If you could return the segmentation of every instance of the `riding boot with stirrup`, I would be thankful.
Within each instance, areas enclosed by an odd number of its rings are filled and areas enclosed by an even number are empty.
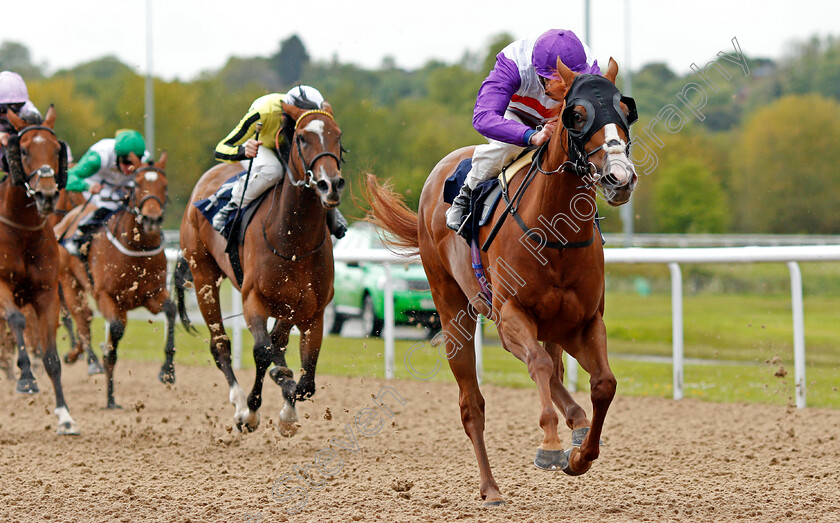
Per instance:
[[[212,227],[216,230],[220,232],[224,229],[230,215],[236,212],[238,206],[235,201],[231,200],[224,207],[219,210],[213,218]]]
[[[332,208],[327,211],[326,219],[329,230],[332,235],[339,239],[343,238],[348,228],[348,223],[345,218],[337,208]]]
[[[450,208],[446,212],[446,223],[447,227],[455,231],[459,231],[468,215],[470,205],[472,189],[465,183],[461,188],[460,192],[454,199]]]

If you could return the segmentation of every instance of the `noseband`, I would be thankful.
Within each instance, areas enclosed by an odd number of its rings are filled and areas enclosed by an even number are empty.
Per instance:
[[[300,115],[295,123],[295,132],[294,139],[299,158],[304,167],[304,177],[300,180],[296,180],[292,174],[288,164],[285,165],[290,182],[293,186],[302,187],[313,188],[315,184],[313,183],[314,175],[313,169],[317,161],[324,157],[330,157],[335,160],[340,171],[343,158],[329,151],[323,151],[315,155],[311,160],[307,162],[304,157],[301,144],[302,138],[297,132],[299,124],[304,117],[315,114],[326,115],[330,120],[334,120],[333,116],[328,112],[320,110],[309,110]],[[341,152],[345,151],[342,145]],[[283,161],[284,165],[287,162]]]

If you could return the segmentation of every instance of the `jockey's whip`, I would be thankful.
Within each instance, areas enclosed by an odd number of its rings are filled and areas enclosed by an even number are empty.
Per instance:
[[[235,233],[239,227],[242,215],[242,206],[249,182],[254,159],[256,157],[252,157],[249,162],[243,189],[239,204],[237,207],[232,226],[231,227],[225,252],[230,254],[231,246],[235,241],[233,238]],[[263,124],[260,122],[256,123],[255,141],[259,141],[259,135]]]

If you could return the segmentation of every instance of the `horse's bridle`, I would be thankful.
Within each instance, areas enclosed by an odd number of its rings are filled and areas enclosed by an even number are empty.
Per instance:
[[[42,166],[29,173],[24,173],[24,178],[21,184],[29,197],[34,198],[37,192],[32,187],[31,183],[32,178],[37,176],[35,183],[36,185],[43,178],[56,178],[56,171],[48,166]],[[22,129],[16,133],[18,143],[26,133],[34,131],[47,131],[58,141],[60,149],[60,156],[66,149],[66,144],[59,139],[52,128],[42,125],[30,125]],[[59,189],[63,188],[63,184],[56,180]],[[59,161],[59,170],[61,170],[61,158]]]
[[[168,196],[163,200],[155,194],[149,194],[143,197],[140,201],[135,204],[134,202],[136,194],[136,184],[131,184],[131,191],[129,196],[128,211],[135,216],[142,217],[142,209],[145,203],[150,200],[158,202],[163,213],[165,213],[166,204],[168,200]],[[134,172],[134,176],[146,172],[155,172],[160,174],[165,177],[166,175],[163,170],[153,166],[149,165],[140,168]]]
[[[294,133],[294,142],[301,162],[304,168],[304,179],[296,180],[291,171],[291,157],[289,164],[285,165],[287,173],[288,177],[292,186],[312,188],[316,185],[312,183],[314,176],[313,168],[318,160],[324,157],[330,157],[335,160],[339,169],[344,160],[341,156],[337,155],[330,151],[323,151],[317,154],[308,162],[305,160],[301,145],[302,139],[297,132],[299,124],[306,116],[318,114],[327,116],[330,120],[334,120],[333,116],[328,112],[321,110],[309,110],[300,115],[295,122]],[[340,147],[341,154],[346,151],[341,145]],[[282,155],[278,154],[283,162],[285,164],[285,160],[282,160]]]

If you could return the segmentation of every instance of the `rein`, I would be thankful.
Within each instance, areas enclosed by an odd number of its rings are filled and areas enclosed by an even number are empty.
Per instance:
[[[43,229],[48,220],[49,216],[45,217],[42,222],[38,225],[34,226],[29,226],[20,224],[1,215],[0,216],[0,223],[22,230],[34,232]]]

